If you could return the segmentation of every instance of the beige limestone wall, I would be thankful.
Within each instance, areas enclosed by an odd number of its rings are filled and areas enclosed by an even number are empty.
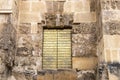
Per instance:
[[[42,15],[46,12],[47,12],[46,8],[46,4],[45,1],[35,1],[37,0],[27,1],[21,0],[20,3],[19,7],[20,6],[19,10],[20,8],[20,14],[19,12],[20,16],[19,14],[20,19],[20,23],[29,23],[33,22],[37,23],[41,23],[42,17]]]
[[[73,13],[73,21],[74,19],[73,23],[85,23],[88,22],[86,23],[92,22],[96,22],[96,14],[95,9],[93,12],[92,10],[91,12],[91,7],[93,4],[90,4],[95,2],[91,0],[90,0],[69,0],[65,2],[64,5],[64,11],[62,12],[66,13],[70,14],[68,13]],[[92,6],[93,9],[95,6],[95,4],[93,8]]]
[[[119,27],[120,17],[119,12],[120,12],[118,4],[119,4],[119,1],[102,1],[102,15],[103,29],[104,37],[103,35],[104,41],[104,52],[106,57],[105,58],[106,62],[120,62],[119,59],[119,46],[120,48],[119,43],[119,36],[120,38],[119,33]]]
[[[120,54],[120,50],[119,52],[120,48],[119,50],[120,46],[119,41],[120,40],[120,36],[118,35],[104,35],[104,48],[105,58],[106,62],[113,62],[111,63],[116,62],[120,62],[120,55],[119,57]]]
[[[113,80],[114,77],[114,80],[116,80],[120,79],[119,76],[120,72],[119,71],[120,59],[119,54],[120,56],[119,49],[119,37],[120,37],[119,33],[120,21],[120,17],[119,13],[120,11],[120,7],[119,5],[120,1],[118,0],[101,0],[102,20],[103,32],[104,48],[104,55],[105,63],[109,66],[107,67],[108,71],[109,80]]]
[[[97,44],[91,44],[96,40],[94,35],[96,27],[96,14],[95,10],[91,6],[94,2],[95,1],[85,0],[86,1],[81,0],[75,1],[77,0],[60,0],[59,2],[51,0],[40,0],[42,1],[36,0],[38,1],[34,0],[29,1],[21,0],[19,4],[20,8],[19,15],[19,25],[18,29],[17,51],[17,57],[19,56],[23,56],[27,59],[28,56],[32,56],[29,58],[35,58],[36,56],[42,59],[42,34],[43,22],[45,21],[45,24],[43,25],[49,25],[54,26],[54,23],[57,24],[56,14],[60,14],[63,18],[63,22],[61,21],[60,23],[62,23],[65,25],[68,23],[67,25],[70,25],[69,20],[72,21],[74,22],[72,23],[78,23],[82,25],[74,26],[73,27],[73,33],[72,31],[73,37],[73,41],[76,37],[78,40],[82,40],[82,38],[86,39],[87,40],[83,42],[86,43],[86,41],[88,46],[84,46],[84,44],[81,45],[81,42],[78,41],[79,44],[77,46],[73,43],[73,56],[77,56],[86,55],[86,56],[92,54],[92,56],[95,56],[96,54],[96,49],[95,45]],[[38,65],[41,65],[42,67],[41,61]],[[77,38],[77,35],[82,36]],[[80,32],[75,31],[75,30],[79,30]],[[39,70],[41,70],[40,66],[39,66]],[[89,40],[94,40],[92,41],[87,41]],[[37,63],[35,63],[35,65],[37,66]],[[80,49],[78,46],[81,46]],[[89,26],[90,24],[90,28],[89,30]],[[83,27],[87,27],[86,29]],[[30,67],[32,65],[31,63]],[[46,19],[47,19],[49,20],[45,20]],[[82,35],[81,33],[82,30]],[[77,47],[76,49],[75,46]],[[82,52],[79,51],[81,50]],[[91,63],[93,62],[92,60]],[[84,63],[83,66],[85,65]],[[93,68],[95,67],[94,65]],[[70,13],[70,17],[69,15]],[[82,53],[83,51],[83,55]],[[27,70],[29,70],[28,68]],[[40,23],[42,24],[39,24]],[[82,27],[84,28],[81,28]],[[94,60],[94,57],[93,58]]]
[[[13,3],[13,7],[12,20],[11,20],[14,24],[14,28],[17,29],[16,47],[17,49],[14,59],[14,63],[13,72],[20,73],[22,74],[24,72],[25,75],[22,76],[26,77],[26,74],[29,74],[31,78],[34,78],[33,74],[35,75],[41,71],[42,71],[42,52],[43,30],[43,26],[49,26],[49,28],[56,26],[56,28],[59,28],[59,26],[67,26],[67,28],[71,26],[72,26],[72,58],[73,56],[72,61],[73,68],[70,70],[74,69],[78,69],[78,73],[76,70],[75,74],[75,78],[73,77],[74,79],[78,78],[81,79],[83,78],[87,80],[94,80],[93,78],[95,77],[95,73],[91,72],[96,70],[97,65],[97,61],[96,40],[97,42],[96,35],[96,27],[97,29],[96,23],[96,19],[95,0],[19,0],[19,5],[18,7],[17,5],[18,3],[16,2]],[[67,80],[67,79],[60,71],[60,76],[58,70],[58,74],[53,73],[55,72],[54,70],[52,73],[42,72],[42,74],[45,74],[45,78],[47,76],[52,80],[51,76],[56,75],[58,76],[54,78],[57,80],[65,78]],[[17,15],[19,18],[19,20],[16,19]],[[85,72],[83,71],[86,70],[86,73],[82,73],[80,72]],[[68,71],[67,77],[69,73],[72,74]],[[61,76],[62,74],[62,77],[58,77]],[[91,71],[88,70],[93,70]]]
[[[0,65],[1,63],[0,68],[0,80],[6,80],[9,74],[10,76],[12,72],[13,63],[14,64],[13,62],[15,58],[16,48],[16,31],[18,20],[18,0],[0,0]]]

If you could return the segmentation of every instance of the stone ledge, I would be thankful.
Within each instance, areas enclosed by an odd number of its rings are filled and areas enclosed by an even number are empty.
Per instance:
[[[13,11],[10,9],[0,9],[0,14],[12,14]]]

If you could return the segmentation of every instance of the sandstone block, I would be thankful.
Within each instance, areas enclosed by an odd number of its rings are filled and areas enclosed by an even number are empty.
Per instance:
[[[38,75],[37,78],[37,80],[44,80],[44,76],[42,75]]]
[[[25,12],[32,12],[43,13],[47,12],[46,4],[45,1],[21,1],[20,6],[20,12],[24,13]]]
[[[32,2],[26,1],[20,1],[20,7],[19,7],[21,12],[30,11],[31,6],[30,8],[31,5],[29,4]]]
[[[97,59],[98,61],[97,57],[73,57],[72,60],[73,69],[80,69],[84,70],[95,69],[97,66]]]
[[[74,14],[74,19],[73,23],[83,23],[81,22],[85,23],[92,22],[96,22],[96,13],[94,12],[87,12],[83,13],[77,12]]]
[[[77,78],[77,74],[75,72],[69,71],[62,71],[60,72],[56,72],[58,73],[54,74],[54,79],[57,80],[76,80]]]
[[[110,49],[106,49],[105,51],[107,51],[105,53],[106,57],[105,55],[106,59],[105,57],[106,61],[107,62],[111,62],[111,53]]]
[[[18,27],[18,32],[16,33],[21,34],[25,34],[27,35],[32,34],[30,35],[35,34],[37,35],[38,34],[42,34],[42,29],[41,25],[35,22],[30,22],[32,23],[20,23]]]
[[[114,62],[118,62],[118,64],[120,60],[119,57],[119,53],[120,55],[119,50],[111,50],[112,55],[111,59],[112,58],[111,60]]]
[[[44,0],[47,1],[67,1],[65,0]]]
[[[79,34],[73,34],[72,37],[72,43],[73,41],[72,46],[72,50],[73,56],[95,56],[96,54],[96,43],[95,45],[96,40],[95,40],[93,35],[86,34],[85,33],[83,38],[83,35]]]
[[[78,24],[71,25],[73,26],[72,29],[72,33],[76,33],[75,34],[77,33],[88,34],[95,34],[96,30],[97,30],[96,25],[97,27],[96,23],[82,23]]]
[[[66,1],[64,5],[64,13],[68,13],[77,12],[90,12],[90,4],[89,0],[84,1],[80,0],[79,1],[73,0],[69,1]]]
[[[12,5],[13,1],[11,0],[7,1],[9,0],[0,0],[0,9],[12,9]]]
[[[31,13],[20,13],[20,22],[23,23],[27,23],[34,22],[41,23],[41,21],[42,19],[40,14],[38,13],[33,13],[35,12]]]
[[[104,47],[107,48],[115,48],[113,49],[117,48],[115,49],[120,48],[120,42],[119,44],[120,36],[118,35],[106,35],[102,36],[104,37]]]
[[[8,17],[8,15],[2,14],[0,14],[0,25],[2,25],[2,23],[7,23]]]

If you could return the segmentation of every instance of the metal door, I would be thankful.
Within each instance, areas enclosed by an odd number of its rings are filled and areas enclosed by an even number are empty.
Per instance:
[[[43,69],[60,69],[71,68],[71,30],[69,29],[44,29],[44,35],[43,50]]]

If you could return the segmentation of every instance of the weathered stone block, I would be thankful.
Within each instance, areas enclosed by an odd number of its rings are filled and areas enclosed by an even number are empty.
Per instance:
[[[20,4],[20,11],[21,13],[28,12],[32,12],[43,13],[47,12],[46,4],[45,1],[21,1]]]
[[[111,53],[110,49],[106,49],[104,54],[106,55],[105,58],[106,62],[111,62]]]
[[[0,14],[0,25],[1,27],[3,23],[7,23],[8,17],[8,15],[4,14]]]
[[[72,46],[72,55],[75,56],[95,56],[96,54],[96,42],[95,44],[96,40],[95,41],[94,36],[87,34],[89,35],[85,34],[84,35],[82,34],[73,34],[72,37],[72,43],[73,41]]]
[[[47,9],[47,13],[52,14],[58,14],[58,13],[62,14],[63,10],[64,1],[48,1],[50,0],[46,1]]]
[[[27,80],[24,73],[18,73],[18,72],[15,72],[13,74],[11,77],[12,77],[12,79],[9,80],[12,80],[15,79],[15,80]],[[12,76],[14,76],[12,77]],[[13,78],[13,77],[15,77]]]
[[[119,55],[120,57],[119,53],[120,55],[119,50],[111,50],[112,56],[111,54],[112,57],[111,58],[112,62],[120,62],[120,60],[118,59],[120,59]]]
[[[0,74],[3,74],[5,70],[5,65],[3,60],[2,59],[1,57],[0,59]]]
[[[94,70],[88,70],[84,71],[86,70],[82,70],[78,72],[77,71],[78,77],[77,79],[80,80],[84,80],[82,79],[87,80],[96,80],[95,77],[96,75]]]
[[[117,33],[119,36],[120,32],[120,25],[119,21],[115,21],[117,22],[107,22],[103,23],[103,28],[104,34],[116,35]]]
[[[118,35],[105,35],[103,36],[104,40],[104,47],[107,48],[111,48],[115,49],[116,47],[116,49],[120,48],[120,42],[119,44],[120,36]]]
[[[18,32],[16,33],[26,34],[30,33],[31,28],[30,30],[31,27],[31,24],[29,23],[21,23],[18,27]]]
[[[0,3],[0,9],[12,9],[12,5],[13,1],[11,0],[7,1],[9,0],[1,0]]]
[[[42,75],[38,75],[37,78],[37,80],[44,80],[44,76]]]
[[[18,43],[17,48],[17,55],[22,55],[27,56],[28,55],[32,55],[37,56],[35,55],[40,56],[41,55],[42,49],[42,35],[40,34],[28,34],[30,35],[23,34],[19,34],[18,38],[18,42],[17,45]]]
[[[46,79],[44,80],[50,79],[48,80],[53,80],[54,78],[53,79],[53,74],[49,73],[46,73],[44,78]]]
[[[76,80],[77,78],[77,74],[75,72],[69,71],[59,71],[61,72],[56,72],[58,73],[54,74],[54,79],[57,80]]]
[[[120,10],[120,5],[119,7],[120,1],[118,0],[113,1],[109,0],[102,0],[101,5],[103,6],[101,6],[103,10]]]
[[[57,80],[76,80],[77,78],[77,73],[75,71],[69,70],[56,70],[58,71],[50,70],[51,71],[48,70],[46,71],[42,71],[38,73],[37,80],[47,80],[45,79],[54,80],[52,79]]]
[[[42,18],[40,14],[41,13],[31,12],[30,13],[28,12],[26,13],[20,13],[20,22],[23,23],[27,23],[34,22],[41,23]]]
[[[97,67],[98,60],[97,57],[73,57],[72,60],[73,69],[87,70],[94,69]]]
[[[47,6],[45,1],[40,1],[38,2],[33,2],[32,5],[32,11],[37,12],[39,11],[41,13],[46,13],[47,11],[47,7],[45,6]]]
[[[119,63],[120,62],[119,60],[120,56],[119,58],[120,53],[119,55],[119,49],[114,50],[116,49],[112,49],[108,48],[110,49],[106,48],[108,49],[105,48],[105,58],[106,62],[110,63],[111,61],[111,63],[116,62],[114,63],[118,62]]]
[[[94,12],[86,12],[82,13],[80,12],[76,12],[74,15],[74,19],[73,23],[82,23],[83,21],[83,23],[96,22],[96,13]]]
[[[31,6],[30,8],[31,4],[30,3],[32,2],[26,1],[20,1],[19,5],[20,3],[20,7],[19,8],[21,12],[23,12],[30,11]]]
[[[97,27],[96,23],[81,23],[77,24],[73,24],[72,27],[73,25],[72,29],[72,33],[76,33],[75,34],[77,33],[88,34],[96,34],[97,28]]]
[[[90,0],[90,12],[95,12],[96,10],[96,6],[99,6],[97,5],[95,0]]]
[[[70,1],[66,1],[64,5],[64,13],[68,13],[77,12],[82,12],[80,11],[85,12],[90,12],[90,4],[89,0],[84,1],[78,0],[80,1],[72,0]],[[87,6],[84,6],[85,5]]]
[[[29,71],[34,71],[41,70],[42,66],[42,62],[41,64],[42,60],[42,58],[40,57],[25,57],[21,56],[23,57],[17,56],[16,55],[15,62],[15,66],[13,70],[16,71],[20,72]]]
[[[21,34],[27,34],[25,35],[34,34],[42,34],[43,28],[40,26],[42,25],[35,22],[30,22],[32,23],[20,23],[18,27],[18,32],[16,33]]]
[[[71,13],[72,11],[72,6],[71,2],[65,2],[64,5],[64,13]]]
[[[120,64],[118,63],[110,63],[112,64],[108,64],[108,73],[109,77],[108,75],[109,79],[110,80],[119,80],[120,78]]]
[[[119,15],[120,11],[120,10],[113,10],[115,11],[112,10],[108,11],[106,10],[102,12],[103,20],[103,22],[108,22],[112,21],[110,22],[116,21],[120,21],[120,13]]]

